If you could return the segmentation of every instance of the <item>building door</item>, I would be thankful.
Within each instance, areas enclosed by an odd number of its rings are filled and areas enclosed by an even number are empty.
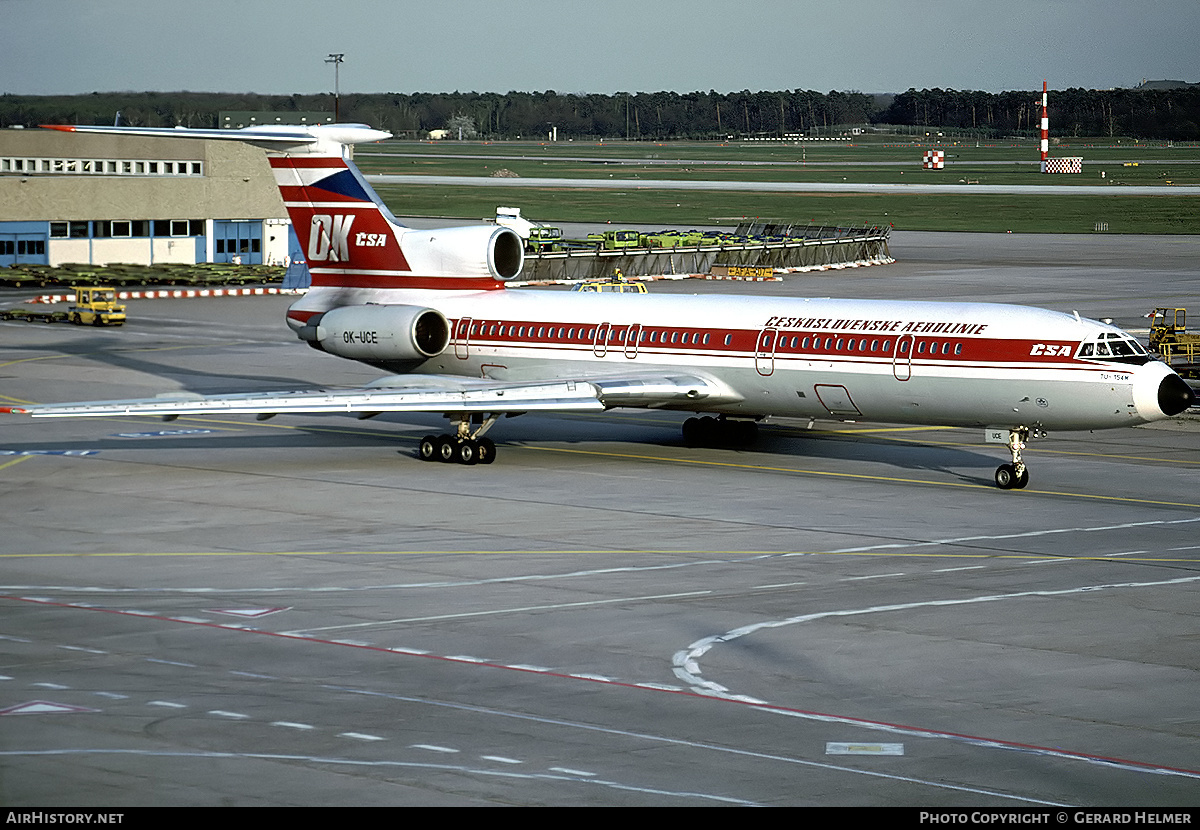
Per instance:
[[[255,221],[217,220],[213,222],[214,232],[214,261],[223,263],[262,264],[262,223]]]
[[[9,266],[17,264],[48,264],[46,237],[26,234],[0,234],[0,266]]]

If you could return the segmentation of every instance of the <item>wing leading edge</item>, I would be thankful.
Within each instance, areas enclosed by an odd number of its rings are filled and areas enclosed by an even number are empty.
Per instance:
[[[362,388],[347,390],[310,390],[206,396],[177,395],[140,399],[0,407],[0,412],[41,417],[89,417],[153,415],[171,418],[183,415],[222,414],[254,414],[261,415],[333,413],[352,414],[378,414],[388,412],[516,413],[534,411],[600,411],[617,406],[660,407],[683,404],[693,400],[739,400],[738,396],[701,377],[686,375],[637,375],[529,383],[505,382],[440,375],[426,375],[407,378],[386,378]]]

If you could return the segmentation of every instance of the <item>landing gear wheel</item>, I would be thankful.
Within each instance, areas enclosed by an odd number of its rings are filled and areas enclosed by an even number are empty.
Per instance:
[[[436,440],[436,453],[438,460],[445,462],[449,462],[455,459],[455,440],[451,436],[445,435],[440,435]]]
[[[1017,486],[1017,477],[1015,469],[1013,465],[1005,463],[999,466],[995,472],[995,482],[998,487],[1005,490],[1012,489]]]
[[[478,439],[477,444],[476,453],[477,463],[482,464],[490,464],[495,460],[496,450],[494,442],[490,439],[485,437]]]
[[[756,442],[758,433],[757,422],[748,420],[734,420],[723,417],[717,418],[706,416],[699,418],[692,417],[685,420],[682,428],[684,443],[689,447],[750,447]]]
[[[478,462],[477,447],[476,441],[468,440],[459,440],[454,447],[454,458],[458,463],[466,465],[472,465]]]
[[[999,466],[995,473],[995,482],[1000,489],[1022,489],[1026,487],[1029,481],[1029,476],[1028,469],[1022,469],[1021,474],[1017,474],[1014,465],[1005,463]]]
[[[435,461],[439,459],[438,450],[438,437],[430,434],[422,438],[418,448],[418,454],[420,459],[424,461]]]

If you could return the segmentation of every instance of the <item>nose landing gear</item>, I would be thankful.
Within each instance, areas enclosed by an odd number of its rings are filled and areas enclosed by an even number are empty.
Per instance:
[[[1021,452],[1025,447],[1031,432],[1030,428],[1022,426],[1010,429],[1009,434],[1008,446],[1012,457],[1012,462],[999,465],[995,472],[995,483],[1001,489],[1022,489],[1026,487],[1029,481],[1029,472],[1022,459]],[[1034,437],[1044,437],[1045,433],[1039,429],[1035,431]]]

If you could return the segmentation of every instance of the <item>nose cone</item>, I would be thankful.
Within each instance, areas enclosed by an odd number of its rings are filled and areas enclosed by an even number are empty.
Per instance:
[[[1181,378],[1175,374],[1171,374],[1162,378],[1158,388],[1158,406],[1165,415],[1174,416],[1184,411],[1196,402],[1197,396],[1194,390]]]

